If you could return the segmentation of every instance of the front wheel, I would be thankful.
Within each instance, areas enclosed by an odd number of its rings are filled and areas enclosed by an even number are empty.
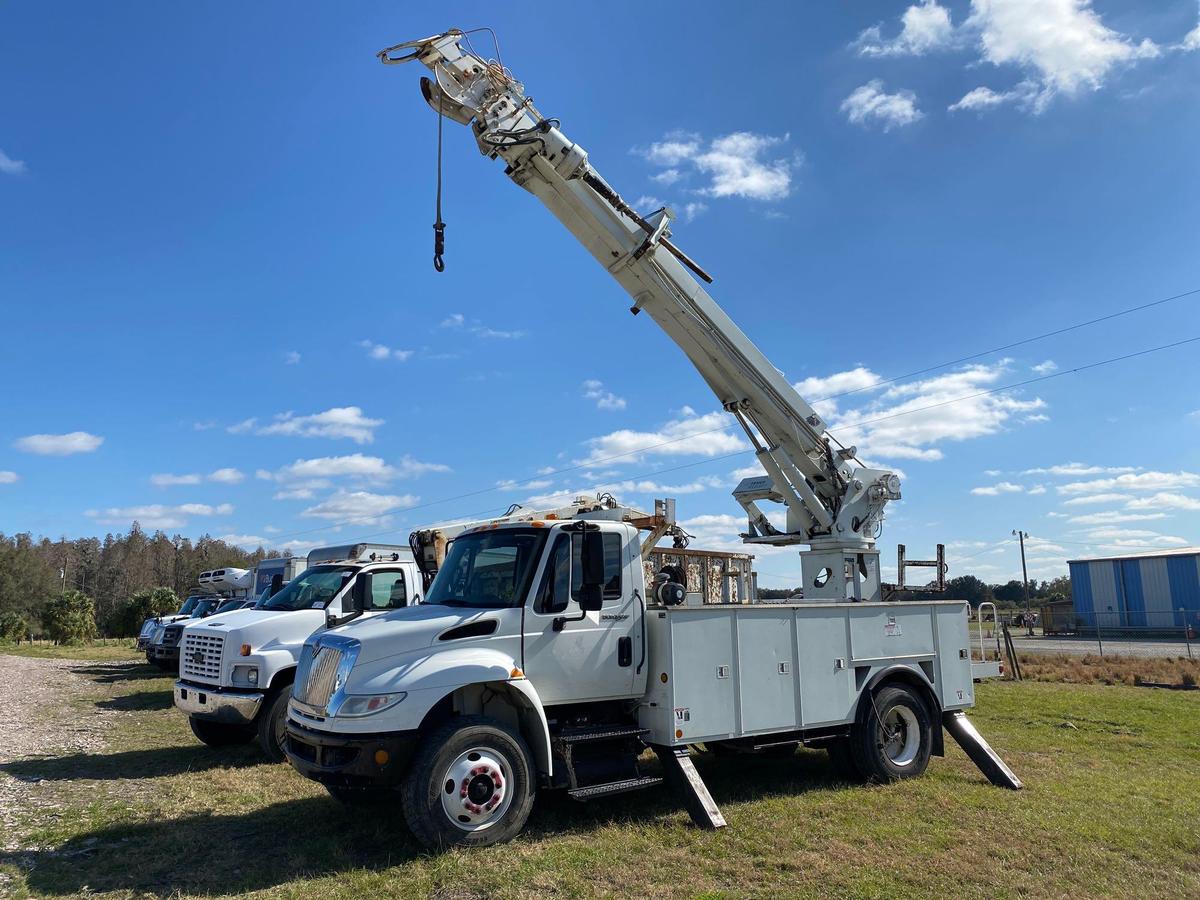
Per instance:
[[[257,741],[262,751],[271,762],[281,762],[285,759],[284,744],[286,740],[287,714],[288,701],[291,693],[291,686],[287,685],[268,695],[259,713],[257,728]]]
[[[521,735],[499,721],[480,716],[455,717],[423,737],[401,790],[402,809],[409,828],[418,841],[432,850],[454,846],[485,846],[513,839],[523,827],[532,807],[535,792],[530,754]]]
[[[856,722],[850,737],[850,749],[855,767],[868,781],[885,782],[918,776],[925,771],[932,749],[932,720],[924,699],[912,688],[903,684],[892,684],[879,689],[873,696],[869,690],[863,693]]]
[[[254,729],[250,726],[221,723],[189,716],[189,723],[194,735],[202,742],[209,746],[227,746],[247,743],[254,738]]]

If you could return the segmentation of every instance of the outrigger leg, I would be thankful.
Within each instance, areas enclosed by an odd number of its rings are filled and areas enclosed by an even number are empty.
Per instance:
[[[663,766],[668,781],[677,793],[681,795],[686,808],[694,823],[701,828],[714,829],[725,827],[726,821],[692,762],[687,747],[672,747],[661,745],[651,745]]]
[[[1023,786],[1022,782],[1002,760],[979,733],[963,711],[944,711],[943,718],[943,726],[992,784],[1014,790],[1020,790]]]

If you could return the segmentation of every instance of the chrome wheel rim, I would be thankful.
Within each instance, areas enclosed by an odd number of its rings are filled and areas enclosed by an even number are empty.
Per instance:
[[[486,829],[502,819],[510,807],[512,798],[512,767],[507,758],[494,748],[474,747],[460,754],[447,768],[442,776],[440,792],[442,807],[448,819],[459,829],[470,832]]]
[[[908,706],[898,705],[892,707],[883,718],[883,739],[881,745],[882,752],[892,765],[902,768],[912,765],[920,752],[921,738],[920,726],[916,714]]]

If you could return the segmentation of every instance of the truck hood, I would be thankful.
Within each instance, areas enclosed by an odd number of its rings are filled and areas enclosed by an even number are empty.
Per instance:
[[[430,604],[407,607],[381,616],[349,623],[326,633],[356,639],[360,644],[357,664],[367,663],[430,646],[448,629],[489,618],[494,619],[505,610],[485,609],[471,609]]]
[[[249,643],[255,650],[268,649],[274,645],[293,645],[301,643],[314,631],[321,627],[325,620],[325,611],[321,609],[278,610],[245,609],[232,611],[210,617],[187,627],[187,633],[223,636],[227,646],[236,644]]]

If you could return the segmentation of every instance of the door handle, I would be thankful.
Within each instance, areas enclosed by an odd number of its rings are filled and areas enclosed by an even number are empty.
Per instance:
[[[618,664],[622,667],[628,667],[632,665],[632,638],[628,636],[618,638]]]

